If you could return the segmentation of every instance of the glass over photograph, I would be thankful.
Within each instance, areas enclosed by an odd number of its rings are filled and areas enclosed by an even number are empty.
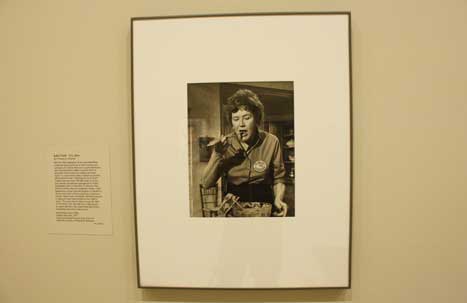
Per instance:
[[[294,97],[293,82],[278,82],[193,83],[187,84],[189,160],[190,217],[295,217],[294,191],[295,175],[294,106]]]

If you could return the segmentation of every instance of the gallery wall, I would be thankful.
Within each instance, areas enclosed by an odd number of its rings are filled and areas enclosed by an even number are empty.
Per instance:
[[[0,302],[158,302],[167,301],[200,302],[228,301],[257,302],[463,302],[467,300],[467,219],[467,155],[467,73],[467,4],[464,0],[434,1],[241,1],[55,1],[2,0],[0,4],[0,56],[1,156],[0,269]],[[353,169],[352,288],[347,290],[265,290],[245,291],[211,290],[137,289],[132,172],[130,31],[130,17],[143,16],[286,11],[352,11],[353,141]],[[113,234],[109,236],[89,235],[51,235],[48,230],[49,170],[47,158],[51,146],[87,145],[106,144],[110,151],[110,160]]]

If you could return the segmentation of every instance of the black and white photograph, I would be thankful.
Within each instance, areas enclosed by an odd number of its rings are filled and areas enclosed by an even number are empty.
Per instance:
[[[293,217],[295,213],[294,195],[295,159],[293,81],[281,82],[242,82],[220,83],[191,83],[187,85],[190,188],[190,217]]]
[[[137,18],[132,21],[133,129],[135,205],[138,255],[139,282],[142,287],[246,288],[307,288],[348,287],[350,280],[349,254],[350,242],[351,176],[350,15],[346,13],[330,14],[279,14]]]

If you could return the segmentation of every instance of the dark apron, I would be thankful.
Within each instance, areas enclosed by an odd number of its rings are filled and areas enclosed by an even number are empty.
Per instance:
[[[247,184],[235,185],[231,183],[227,183],[226,193],[231,193],[234,195],[240,197],[239,202],[261,202],[272,203],[274,200],[272,185],[268,184]]]

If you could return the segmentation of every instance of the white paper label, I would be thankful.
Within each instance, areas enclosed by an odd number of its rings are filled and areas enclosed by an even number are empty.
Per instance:
[[[51,191],[50,224],[50,233],[107,235],[112,234],[112,223],[110,194],[109,155],[108,149],[103,146],[84,147],[56,148],[49,152],[49,160]]]

